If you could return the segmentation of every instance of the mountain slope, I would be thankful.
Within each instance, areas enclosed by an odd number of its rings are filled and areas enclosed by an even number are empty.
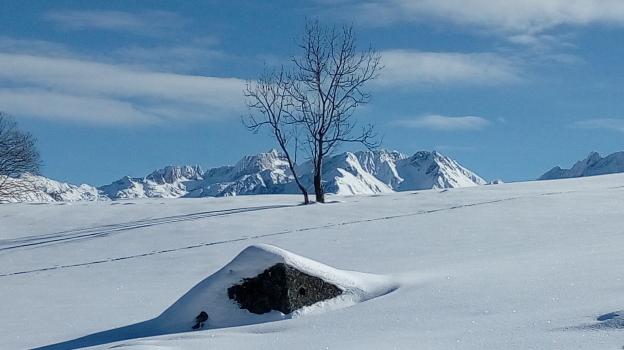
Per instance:
[[[13,182],[27,181],[36,189],[32,192],[22,194],[20,198],[4,198],[0,196],[0,203],[5,202],[70,202],[88,200],[86,201],[99,200],[104,200],[109,199],[103,195],[94,187],[86,184],[76,185],[66,183],[54,180],[41,176],[27,174],[18,179],[10,178],[6,181]]]
[[[418,190],[436,188],[449,188],[468,187],[480,185],[485,185],[487,182],[475,173],[463,167],[454,160],[435,151],[431,152],[421,151],[408,158],[402,159],[397,162],[397,171],[404,180],[395,188],[399,191]]]
[[[576,163],[569,169],[563,169],[558,166],[553,168],[538,178],[538,180],[546,180],[567,178],[591,176],[608,174],[624,172],[624,152],[617,152],[603,158],[596,152],[591,152],[586,158]]]
[[[237,195],[270,194],[285,193],[285,186],[293,181],[293,177],[289,170],[287,161],[284,158],[278,151],[273,149],[268,152],[250,156],[245,156],[233,166],[226,166],[210,169],[203,174],[203,180],[194,184],[195,188],[186,195],[188,197],[203,197],[212,196],[216,197]]]

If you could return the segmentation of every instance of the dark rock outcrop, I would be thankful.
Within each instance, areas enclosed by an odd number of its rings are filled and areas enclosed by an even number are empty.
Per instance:
[[[244,279],[241,283],[228,288],[228,297],[237,302],[241,308],[256,314],[262,314],[275,310],[288,314],[305,306],[309,306],[318,302],[336,297],[342,294],[342,290],[336,286],[317,277],[311,276],[283,263],[278,263],[265,270],[256,277]]]
[[[208,314],[204,311],[201,311],[200,313],[195,319],[196,324],[192,327],[193,330],[197,330],[198,329],[203,328],[205,323],[209,318]]]

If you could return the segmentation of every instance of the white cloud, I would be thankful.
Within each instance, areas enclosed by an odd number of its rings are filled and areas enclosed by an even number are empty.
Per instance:
[[[140,65],[146,67],[151,67],[155,69],[164,69],[168,71],[184,72],[195,71],[200,67],[214,66],[215,62],[225,60],[226,58],[233,59],[219,49],[213,48],[208,45],[188,43],[181,45],[168,45],[147,47],[141,46],[131,46],[118,49],[113,52],[114,56],[127,63]]]
[[[356,18],[364,23],[382,25],[408,21],[421,22],[425,20],[440,20],[463,26],[468,26],[484,29],[508,36],[518,43],[533,44],[536,40],[549,39],[538,34],[565,25],[578,26],[592,24],[601,24],[624,25],[624,1],[618,0],[380,0],[342,2],[335,5],[343,8],[338,13],[348,13],[351,18]]]
[[[38,89],[0,89],[0,104],[4,111],[8,111],[14,115],[23,115],[45,119],[60,120],[91,124],[116,125],[122,124],[127,125],[142,123],[153,123],[158,121],[155,115],[147,113],[138,109],[130,103],[112,99],[82,96],[77,96]]]
[[[476,85],[494,85],[519,81],[518,70],[512,61],[491,53],[464,53],[424,52],[404,50],[390,50],[381,52],[384,67],[376,83],[385,86],[394,85],[411,86],[441,84],[453,84],[458,83]]]
[[[501,30],[527,32],[536,32],[560,25],[583,25],[593,23],[601,23],[624,24],[624,2],[617,0],[500,0],[495,1],[489,0],[373,0],[362,3],[352,2],[352,6],[357,6],[361,12],[371,18],[377,18],[383,20],[417,20],[423,17],[431,17],[447,19],[459,24],[465,24],[478,25]],[[383,9],[384,16],[376,17],[374,11]]]
[[[179,29],[183,27],[186,21],[180,16],[174,13],[166,11],[146,11],[134,13],[118,11],[94,10],[65,10],[63,11],[52,11],[45,14],[44,18],[57,24],[67,29],[76,30],[91,29],[128,32],[136,34],[152,34],[157,35],[162,34],[166,34],[170,31]]]
[[[574,122],[572,125],[574,128],[590,130],[608,130],[613,131],[624,132],[624,119],[608,118],[598,118],[594,119],[590,119],[578,121]]]
[[[458,131],[481,130],[489,125],[489,121],[485,118],[474,116],[469,116],[453,117],[437,115],[429,115],[416,118],[400,120],[393,124],[405,127],[418,128],[440,131]]]
[[[242,109],[242,90],[244,82],[240,79],[166,73],[113,64],[101,63],[92,61],[26,54],[0,53],[0,86],[5,87],[1,92],[4,104],[3,109],[10,113],[23,113],[38,117],[79,119],[79,115],[84,121],[114,124],[119,123],[134,123],[170,119],[193,118],[214,119],[229,114],[238,114]],[[50,101],[52,106],[61,106],[60,100],[66,102],[65,117],[61,117],[61,110],[51,108],[49,112],[39,107],[27,108],[27,101],[37,101],[37,99]],[[87,108],[88,103],[93,103],[93,108]]]
[[[0,36],[0,52],[7,53],[24,53],[37,55],[40,54],[50,56],[65,56],[69,54],[69,50],[64,45],[47,41],[39,40],[31,40],[17,39],[5,36]]]

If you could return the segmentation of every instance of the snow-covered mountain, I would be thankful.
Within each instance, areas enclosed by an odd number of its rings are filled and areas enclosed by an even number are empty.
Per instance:
[[[75,185],[57,181],[41,176],[27,174],[17,179],[11,178],[6,180],[10,182],[28,182],[28,187],[34,187],[35,191],[30,191],[21,195],[20,198],[4,198],[0,196],[0,202],[16,202],[20,201],[27,202],[55,202],[59,201],[68,202],[87,200],[105,200],[109,198],[100,193],[95,187],[85,184],[79,185]]]
[[[373,194],[380,193],[388,193],[394,191],[386,183],[365,169],[360,162],[358,155],[360,152],[356,153],[346,152],[331,157],[326,160],[323,165],[323,179],[325,191],[329,193],[333,193],[341,195]],[[312,166],[311,162],[306,162],[302,166],[299,172],[302,176],[303,183],[313,192],[313,185]]]
[[[287,185],[293,182],[293,177],[288,168],[288,163],[278,151],[274,150],[268,152],[244,157],[232,166],[224,166],[210,169],[204,173],[202,181],[197,181],[186,196],[189,197],[225,196],[240,195],[263,194],[290,193],[286,189]]]
[[[175,198],[185,196],[190,190],[194,189],[194,184],[202,180],[202,169],[196,165],[194,166],[169,166],[155,171],[143,178],[133,178],[126,176],[108,185],[102,186],[98,188],[102,194],[109,198],[116,199],[147,198]]]
[[[164,198],[222,196],[265,194],[299,193],[285,159],[281,153],[275,150],[268,152],[244,157],[233,166],[224,166],[210,169],[202,174],[198,167],[169,167],[159,170],[143,178],[135,178],[125,177],[111,184],[98,188],[111,199],[160,197]],[[444,156],[437,152],[418,152],[410,157],[395,151],[378,150],[374,151],[347,152],[335,155],[327,159],[324,164],[323,180],[327,192],[342,195],[372,194],[398,191],[443,188],[465,187],[486,184],[484,180],[452,159]],[[312,162],[306,162],[296,167],[303,183],[312,191]]]
[[[563,169],[558,166],[553,168],[541,176],[538,180],[544,180],[568,178],[600,175],[624,172],[624,152],[617,152],[603,158],[596,152],[591,152],[586,158],[576,163],[569,169]]]
[[[403,179],[395,189],[399,191],[418,190],[432,188],[450,188],[467,187],[479,185],[485,185],[487,182],[475,173],[463,167],[454,160],[435,151],[431,152],[421,151],[416,153],[411,157],[402,159],[397,162],[397,169],[398,173]]]
[[[467,187],[486,184],[486,181],[473,172],[459,165],[456,161],[437,152],[420,151],[409,157],[396,151],[378,150],[380,151],[362,151],[354,153],[347,152],[330,158],[324,166],[328,170],[324,175],[327,191],[340,194],[369,194],[402,191],[443,188]]]
[[[132,177],[126,176],[110,184],[97,188],[86,185],[77,186],[62,183],[42,177],[37,177],[38,191],[24,199],[28,201],[63,201],[113,199],[205,197],[265,194],[283,194],[299,192],[284,156],[275,149],[268,152],[244,157],[234,165],[211,168],[204,172],[199,166],[169,166],[156,170],[144,177]],[[420,151],[410,157],[396,151],[379,150],[375,151],[343,152],[326,159],[323,170],[323,179],[326,192],[342,195],[372,194],[424,189],[465,187],[487,184],[484,180],[452,159],[437,152]],[[297,166],[302,183],[313,193],[313,182],[312,165],[309,161]]]

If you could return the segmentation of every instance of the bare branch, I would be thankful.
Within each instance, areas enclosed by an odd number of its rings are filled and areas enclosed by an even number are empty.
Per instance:
[[[296,70],[291,79],[293,83],[288,85],[287,91],[295,106],[289,118],[307,133],[306,138],[308,154],[314,163],[315,191],[318,202],[324,200],[321,177],[324,157],[331,153],[342,143],[359,143],[368,148],[373,148],[379,145],[372,125],[367,125],[357,132],[357,123],[353,118],[355,108],[370,102],[370,94],[364,89],[368,82],[376,78],[381,68],[379,54],[371,48],[362,52],[357,52],[355,35],[352,26],[344,26],[339,30],[334,27],[324,27],[317,21],[307,22],[299,47],[302,51],[302,55],[292,58]]]
[[[243,123],[250,131],[255,133],[264,128],[268,129],[278,144],[288,163],[291,172],[300,190],[304,196],[304,203],[308,204],[309,200],[307,191],[298,178],[296,170],[296,152],[298,144],[296,125],[292,120],[292,115],[291,110],[294,105],[291,97],[287,94],[289,82],[288,76],[285,72],[283,67],[278,71],[267,71],[256,81],[247,83],[244,93],[247,100],[247,105],[251,112],[247,118],[243,118]],[[294,140],[294,159],[291,157],[290,144]]]
[[[15,121],[5,113],[0,112],[0,202],[15,201],[21,201],[26,199],[30,194],[36,190],[33,183],[32,178],[29,174],[37,174],[40,167],[40,157],[36,147],[36,140],[30,133],[24,132],[19,130]]]

